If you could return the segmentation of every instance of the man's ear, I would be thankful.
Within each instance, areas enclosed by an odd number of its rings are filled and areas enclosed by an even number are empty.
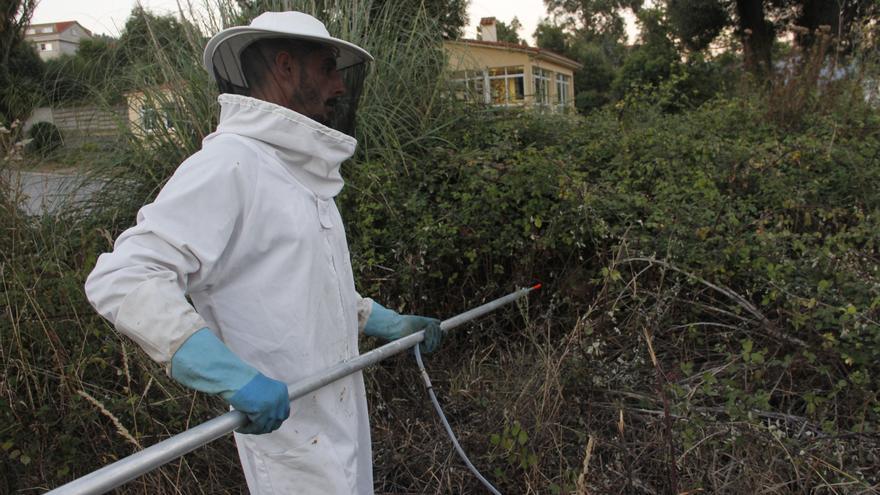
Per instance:
[[[282,50],[276,54],[272,70],[277,81],[297,83],[298,71],[295,70],[296,60],[288,51]]]

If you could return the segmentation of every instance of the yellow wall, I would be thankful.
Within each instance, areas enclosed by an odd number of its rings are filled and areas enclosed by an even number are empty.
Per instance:
[[[161,132],[169,132],[173,135],[176,135],[173,129],[165,127],[166,111],[163,107],[171,104],[174,97],[171,87],[154,87],[144,91],[135,91],[124,94],[127,101],[129,125],[134,135],[141,138],[155,131],[150,129],[145,128],[147,124],[144,120],[143,115],[144,107],[148,107],[154,114],[154,125],[164,130]]]
[[[551,108],[557,106],[556,74],[563,74],[569,76],[567,106],[574,108],[574,77],[572,69],[559,64],[538,54],[507,47],[493,47],[461,42],[449,41],[444,43],[444,47],[448,60],[448,69],[453,72],[466,70],[473,71],[481,71],[499,67],[523,66],[524,71],[525,103],[528,107],[535,104],[535,86],[532,72],[533,66],[550,71],[549,98]]]

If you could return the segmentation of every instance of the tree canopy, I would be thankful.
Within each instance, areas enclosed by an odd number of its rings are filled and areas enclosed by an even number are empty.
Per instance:
[[[653,4],[662,14],[662,23],[668,26],[670,37],[691,52],[705,51],[722,33],[731,32],[741,43],[744,66],[757,75],[768,75],[772,66],[773,47],[783,33],[794,33],[794,42],[802,48],[813,47],[821,28],[835,37],[841,53],[850,51],[860,37],[864,27],[868,26],[880,12],[880,3],[875,0],[771,0],[659,0]],[[601,43],[606,47],[625,42],[625,30],[624,13],[629,11],[638,16],[643,7],[643,0],[545,0],[548,12],[564,20],[563,25],[587,40]]]
[[[582,35],[593,41],[602,40],[613,40],[617,42],[626,42],[625,22],[622,14],[627,10],[636,13],[642,8],[644,0],[544,0],[548,13],[565,19],[565,23],[580,30]]]
[[[496,33],[497,41],[518,44],[527,45],[526,41],[519,37],[518,31],[522,29],[522,25],[518,18],[514,17],[509,24],[496,19]],[[482,40],[482,26],[477,26],[477,38]]]
[[[185,46],[189,42],[188,34],[197,31],[193,28],[188,31],[186,26],[172,15],[157,15],[145,9],[141,5],[136,5],[127,20],[119,40],[119,48],[121,52],[121,63],[129,64],[135,61],[142,63],[151,63],[158,54],[156,48],[169,48]]]
[[[39,99],[39,86],[43,73],[43,65],[33,47],[23,39],[25,27],[29,25],[37,0],[5,0],[0,6],[2,13],[0,20],[0,120],[10,123],[15,120],[25,118]]]
[[[754,73],[765,74],[772,65],[772,52],[774,43],[782,32],[795,32],[795,42],[803,48],[811,47],[817,39],[817,30],[822,26],[827,26],[827,32],[837,38],[840,48],[845,51],[851,49],[858,34],[856,28],[863,22],[875,17],[880,10],[880,4],[874,0],[776,0],[769,2],[758,0],[665,0],[669,21],[677,36],[687,48],[698,51],[706,48],[727,28],[731,28],[743,45],[744,65]]]
[[[567,38],[564,27],[558,24],[552,22],[547,19],[543,19],[538,25],[533,35],[539,48],[547,49],[563,55],[568,50],[567,42]]]

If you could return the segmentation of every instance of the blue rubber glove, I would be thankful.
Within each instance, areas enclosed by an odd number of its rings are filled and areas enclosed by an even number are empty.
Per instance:
[[[203,328],[189,337],[173,356],[171,362],[171,376],[183,385],[206,393],[219,395],[237,410],[246,413],[251,422],[238,429],[239,433],[259,434],[268,433],[279,428],[283,421],[289,417],[290,409],[287,386],[281,382],[267,377],[240,359],[207,328]]]
[[[421,352],[430,353],[438,348],[442,337],[442,332],[440,328],[440,320],[426,317],[410,315],[401,315],[373,301],[372,310],[364,329],[366,335],[378,337],[388,341],[395,340],[425,329],[425,337],[420,346]]]

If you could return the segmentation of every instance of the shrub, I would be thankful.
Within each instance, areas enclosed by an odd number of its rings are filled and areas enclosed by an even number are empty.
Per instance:
[[[38,122],[32,126],[28,132],[28,136],[31,140],[28,146],[28,152],[45,156],[59,148],[63,143],[62,135],[57,127],[53,123],[45,122]]]
[[[570,122],[516,111],[467,121],[450,139],[457,146],[433,148],[416,169],[403,170],[393,163],[367,162],[353,169],[342,201],[359,288],[407,311],[447,315],[537,278],[544,281],[551,294],[533,296],[537,311],[522,310],[523,319],[496,315],[472,334],[460,332],[448,338],[436,373],[450,381],[450,400],[474,413],[462,434],[473,437],[471,451],[486,451],[504,492],[523,492],[555,472],[554,485],[571,488],[589,436],[599,441],[593,462],[620,467],[591,477],[592,492],[607,493],[638,478],[658,491],[674,493],[700,487],[713,492],[744,492],[787,482],[805,491],[819,483],[799,474],[854,480],[864,488],[878,481],[871,467],[880,461],[880,445],[873,439],[880,416],[877,405],[880,352],[880,261],[877,257],[880,203],[873,184],[880,182],[874,112],[809,114],[797,134],[767,119],[763,98],[714,99],[696,109],[666,113],[664,102],[645,96]],[[735,460],[725,466],[738,474],[731,483],[703,469],[719,454]],[[376,479],[393,479],[402,489],[427,490],[423,483],[380,471]],[[500,441],[514,428],[527,432],[525,443],[511,451]],[[833,449],[842,454],[834,469],[815,467]],[[402,439],[391,434],[386,441],[401,445]],[[633,441],[643,454],[628,454]],[[785,452],[805,452],[793,460]]]

